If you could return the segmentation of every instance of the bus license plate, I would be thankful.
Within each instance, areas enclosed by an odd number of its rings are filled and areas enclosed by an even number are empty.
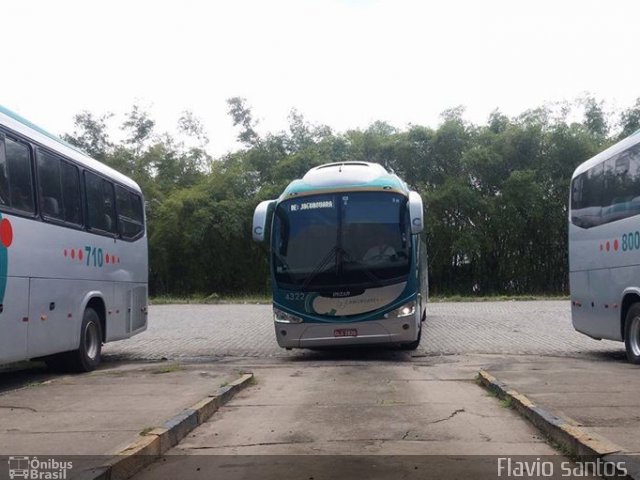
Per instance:
[[[334,329],[334,337],[357,337],[358,333],[357,329]]]

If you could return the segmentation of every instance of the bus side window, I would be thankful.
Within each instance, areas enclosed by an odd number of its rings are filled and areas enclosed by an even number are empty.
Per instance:
[[[576,225],[583,228],[589,228],[595,226],[600,225],[602,221],[602,195],[604,180],[604,173],[603,164],[599,164],[586,172],[582,173],[573,180],[571,192],[571,202],[572,212],[571,221]]]
[[[82,225],[82,209],[79,172],[77,167],[64,161],[61,164],[61,170],[64,210],[65,221],[78,225]]]
[[[8,171],[10,198],[12,208],[33,214],[35,211],[34,195],[32,183],[31,157],[30,148],[26,145],[13,140],[9,138],[5,138],[5,146],[6,164]]]
[[[38,148],[37,155],[38,179],[38,186],[41,204],[41,212],[44,217],[60,220],[64,218],[63,212],[62,191],[60,180],[60,159],[43,151]]]
[[[85,171],[85,187],[87,200],[88,222],[90,228],[110,233],[116,233],[115,211],[113,189],[113,185],[108,181],[90,172]]]
[[[115,199],[114,192],[114,187],[109,181],[102,179],[102,196],[104,204],[105,220],[106,230],[112,233],[116,233]]]
[[[634,213],[634,214],[640,211],[640,145],[636,145],[629,150],[629,168],[625,186],[627,196],[630,200],[630,208]]]
[[[9,188],[9,184],[7,172],[7,168],[5,152],[4,141],[4,137],[0,135],[0,205],[10,206]]]

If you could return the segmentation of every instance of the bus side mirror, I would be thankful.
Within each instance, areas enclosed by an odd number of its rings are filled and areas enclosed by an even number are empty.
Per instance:
[[[411,228],[411,234],[418,234],[422,232],[424,227],[424,222],[423,203],[420,195],[414,191],[409,192],[409,203],[408,201],[409,208]]]
[[[267,232],[267,221],[270,217],[273,205],[274,207],[276,200],[262,201],[256,208],[253,215],[252,236],[254,241],[258,242],[262,242],[265,240],[265,236]]]

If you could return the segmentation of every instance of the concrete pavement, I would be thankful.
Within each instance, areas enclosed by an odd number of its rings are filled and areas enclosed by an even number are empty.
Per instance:
[[[640,367],[627,363],[623,355],[613,355],[609,359],[603,358],[597,360],[545,357],[529,358],[521,357],[508,362],[502,361],[495,362],[486,368],[488,372],[509,387],[525,395],[536,405],[580,428],[618,446],[620,450],[633,455],[640,455]]]
[[[238,368],[215,365],[200,365],[190,366],[164,362],[154,364],[110,365],[89,374],[79,375],[47,375],[39,371],[8,372],[0,373],[0,385],[6,375],[17,389],[0,393],[0,454],[5,455],[111,455],[123,449],[143,431],[161,425],[170,418],[238,376]]]
[[[554,454],[554,450],[548,446],[537,432],[477,386],[473,381],[474,362],[461,358],[456,362],[435,362],[430,365],[388,365],[376,362],[337,366],[314,364],[257,368],[253,370],[258,384],[243,392],[173,450],[174,454],[205,454],[210,453],[231,455],[286,454],[416,455],[435,454]]]
[[[597,342],[572,331],[567,306],[562,302],[491,302],[484,304],[449,304],[433,309],[420,350],[413,353],[390,350],[359,350],[335,352],[284,351],[276,347],[267,306],[200,306],[182,311],[173,306],[151,312],[157,319],[148,332],[133,339],[106,346],[105,368],[88,375],[68,376],[52,375],[39,369],[0,373],[0,454],[100,455],[116,453],[142,432],[157,426],[248,369],[256,373],[257,384],[223,409],[164,458],[175,468],[183,456],[204,458],[199,454],[250,455],[304,453],[333,455],[344,452],[362,455],[446,454],[553,454],[540,433],[473,383],[478,370],[485,369],[548,410],[616,444],[624,451],[640,454],[640,368],[626,364],[622,343]],[[151,364],[146,360],[166,356],[173,360]],[[237,467],[241,479],[246,465]],[[489,462],[487,472],[496,466]]]
[[[250,389],[242,392],[161,459],[136,476],[136,480],[163,478],[384,478],[434,478],[434,472],[439,472],[439,478],[496,478],[498,456],[526,455],[562,459],[537,430],[476,385],[473,377],[485,360],[469,357],[448,357],[415,362],[408,358],[404,362],[358,361],[280,361],[267,365],[251,365],[258,383]]]

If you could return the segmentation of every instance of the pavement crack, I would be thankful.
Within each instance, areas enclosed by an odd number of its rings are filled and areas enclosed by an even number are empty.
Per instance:
[[[66,430],[44,431],[27,431],[16,429],[9,429],[4,431],[12,434],[29,435],[52,434],[66,435],[64,434],[91,433],[119,433],[126,432],[137,433],[139,430],[97,430],[93,429],[83,430]]]
[[[19,410],[24,410],[32,412],[37,413],[37,410],[33,408],[29,407],[17,406],[0,406],[0,409]]]
[[[431,425],[447,421],[451,419],[457,415],[457,414],[465,412],[464,408],[460,409],[458,409],[453,412],[452,413],[452,414],[445,418],[440,419],[427,423]]]
[[[406,440],[406,439],[408,436],[410,432],[410,430],[407,430],[405,434],[403,435],[402,440]]]
[[[247,444],[228,445],[216,446],[187,446],[181,447],[181,449],[188,450],[204,450],[226,448],[254,447],[259,446],[286,445],[304,444],[313,443],[312,439],[307,441],[285,442],[262,442]]]

